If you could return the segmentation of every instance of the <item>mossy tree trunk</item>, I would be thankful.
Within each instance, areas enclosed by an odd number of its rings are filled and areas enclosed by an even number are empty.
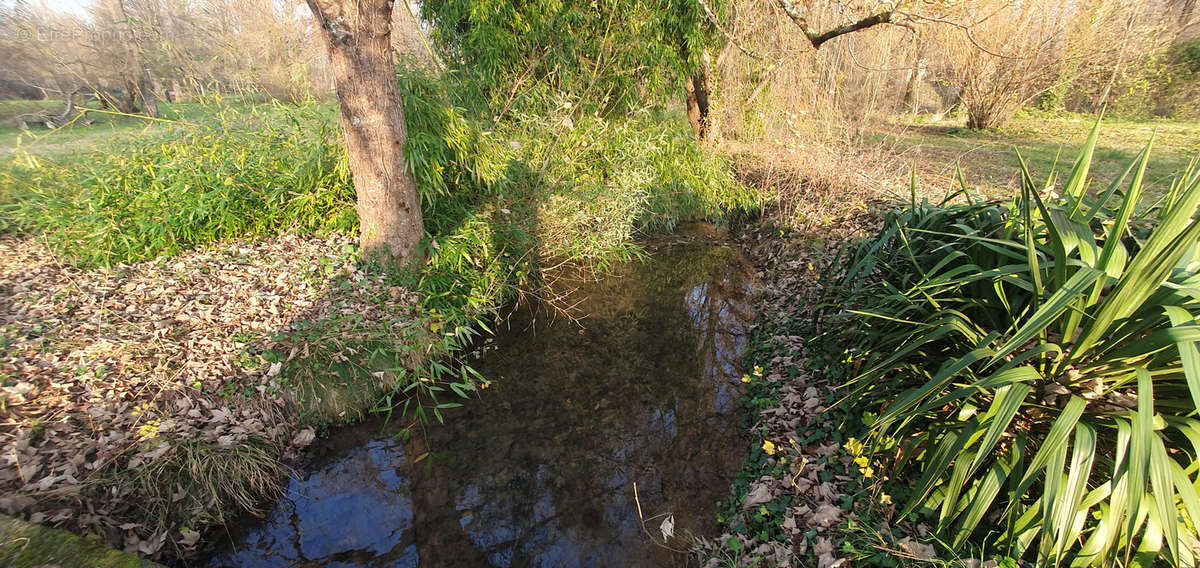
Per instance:
[[[406,130],[403,108],[398,90],[390,41],[393,4],[392,0],[306,0],[321,28],[321,37],[327,49],[338,96],[347,154],[357,197],[357,210],[360,222],[360,241],[365,255],[384,255],[399,266],[419,258],[419,242],[424,233],[418,190],[403,155]]]

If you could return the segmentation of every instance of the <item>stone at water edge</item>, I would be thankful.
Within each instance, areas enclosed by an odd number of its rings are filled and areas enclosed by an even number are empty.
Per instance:
[[[131,554],[110,548],[93,539],[81,537],[68,532],[31,523],[0,514],[0,565],[12,568],[31,568],[49,565],[59,568],[162,568],[160,565]]]

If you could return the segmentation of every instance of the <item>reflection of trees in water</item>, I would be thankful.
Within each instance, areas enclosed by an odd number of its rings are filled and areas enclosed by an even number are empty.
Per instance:
[[[529,333],[501,339],[497,350],[479,363],[482,371],[496,378],[498,392],[489,392],[472,416],[450,427],[446,447],[461,447],[466,438],[480,441],[468,452],[455,451],[457,463],[448,464],[460,481],[455,504],[467,537],[497,565],[616,565],[650,561],[670,562],[664,551],[644,542],[632,493],[635,480],[647,514],[673,511],[681,528],[706,529],[716,501],[724,496],[729,477],[740,463],[732,414],[736,407],[737,358],[744,341],[744,319],[749,317],[745,294],[745,276],[731,254],[713,254],[714,247],[680,247],[595,286],[582,285],[580,305],[589,316],[580,328],[567,322],[531,326]],[[513,329],[524,329],[532,314],[514,316]]]
[[[388,566],[417,566],[417,550],[406,533],[413,527],[413,509],[408,480],[401,475],[406,462],[402,449],[390,440],[373,440],[325,466],[289,482],[285,495],[267,519],[249,532],[235,550],[217,557],[212,566],[305,567],[375,564],[386,561]]]
[[[699,341],[696,350],[705,379],[709,380],[715,390],[718,410],[723,413],[730,412],[736,406],[738,394],[736,384],[726,379],[738,377],[740,355],[748,340],[746,324],[751,318],[750,307],[747,296],[750,285],[745,277],[719,274],[709,281],[695,286],[685,297]]]
[[[475,365],[495,383],[463,408],[447,413],[447,425],[430,428],[431,439],[412,439],[403,451],[376,428],[365,448],[348,430],[339,434],[340,442],[355,448],[301,482],[295,499],[281,504],[270,520],[242,543],[258,551],[243,565],[300,564],[322,553],[322,560],[353,566],[397,565],[419,561],[424,566],[582,566],[669,565],[680,561],[643,537],[631,487],[636,480],[645,515],[673,512],[679,531],[710,532],[716,501],[723,497],[743,457],[735,421],[739,354],[749,316],[745,294],[746,274],[732,248],[683,245],[662,250],[652,261],[623,267],[621,275],[581,286],[576,292],[583,314],[582,327],[566,319],[537,321],[534,310],[522,309],[511,315],[509,329]],[[407,479],[384,467],[430,450],[445,457],[427,459],[405,470]],[[340,534],[354,535],[341,550]]]

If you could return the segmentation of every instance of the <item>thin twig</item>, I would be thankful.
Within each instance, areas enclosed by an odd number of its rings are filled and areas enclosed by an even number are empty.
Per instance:
[[[406,9],[413,23],[413,27],[429,55],[435,66],[442,70],[448,69],[445,64],[435,52],[428,41],[421,27],[420,21],[412,10],[412,7],[408,0],[403,0]]]
[[[854,65],[865,70],[879,72],[904,71],[913,69],[913,67],[909,66],[890,68],[877,68],[868,66],[860,62],[854,50],[851,38],[847,38],[846,43],[851,60]]]
[[[638,494],[636,481],[633,481],[633,487],[634,495],[640,523],[642,529],[644,533],[651,542],[656,545],[676,553],[684,554],[688,554],[689,551],[674,548],[664,543],[659,543],[648,530],[645,524],[646,520],[644,517]],[[651,518],[656,518],[663,515],[659,515]]]
[[[993,17],[999,10],[999,8],[983,18],[971,24],[966,24],[952,20],[943,18],[910,13],[898,11],[896,13],[904,16],[914,21],[925,21],[944,24],[952,26],[964,31],[966,37],[975,47],[988,54],[1000,58],[1017,60],[1033,58],[1037,53],[1029,55],[1011,55],[1000,53],[986,47],[979,43],[973,35],[972,31],[975,27]],[[1043,44],[1043,45],[1049,41],[1049,37]]]
[[[719,31],[736,47],[745,54],[750,57],[761,60],[763,57],[745,47],[728,31],[721,24],[705,0],[698,0],[705,13],[706,16],[714,26]]]

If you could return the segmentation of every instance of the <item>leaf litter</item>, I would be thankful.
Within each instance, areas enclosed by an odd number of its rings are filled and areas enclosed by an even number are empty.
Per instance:
[[[248,509],[278,490],[284,462],[313,441],[316,432],[300,423],[296,397],[281,375],[282,363],[263,358],[267,349],[292,353],[307,347],[288,343],[288,334],[306,322],[321,321],[349,332],[354,325],[337,318],[356,314],[360,322],[414,320],[415,294],[357,266],[357,249],[351,236],[338,234],[323,238],[286,235],[253,241],[228,241],[172,257],[85,271],[60,260],[34,237],[0,237],[0,512],[83,533],[97,534],[114,546],[153,557],[185,556],[194,551],[205,523],[223,519],[231,502]],[[245,485],[244,491],[222,493],[215,463],[224,455],[230,483]],[[258,480],[244,468],[257,464],[269,474]],[[179,479],[173,488],[152,485],[154,479]],[[175,476],[154,477],[170,470]]]
[[[741,506],[741,517],[758,507],[792,495],[791,505],[784,510],[780,525],[790,538],[787,542],[761,540],[759,536],[728,532],[713,540],[699,539],[694,552],[711,568],[719,566],[809,566],[808,555],[812,554],[818,568],[835,568],[849,564],[837,554],[842,540],[839,527],[854,514],[845,512],[840,505],[846,494],[846,475],[821,476],[827,466],[815,462],[834,455],[841,447],[834,443],[806,445],[799,442],[807,433],[835,428],[823,403],[837,392],[837,383],[805,369],[802,363],[809,352],[806,336],[774,335],[764,342],[778,346],[762,376],[778,391],[778,403],[758,411],[752,431],[767,430],[763,445],[777,451],[765,452],[766,470],[789,472],[783,475],[765,475],[751,482]],[[742,244],[756,264],[757,274],[764,287],[758,300],[760,321],[780,321],[814,317],[812,301],[818,288],[820,276],[846,240],[878,232],[880,217],[866,210],[846,212],[836,220],[813,231],[795,231],[781,238],[779,232],[761,228],[741,235]],[[802,369],[793,379],[785,378],[792,367]],[[745,521],[740,518],[726,520],[728,527]]]

